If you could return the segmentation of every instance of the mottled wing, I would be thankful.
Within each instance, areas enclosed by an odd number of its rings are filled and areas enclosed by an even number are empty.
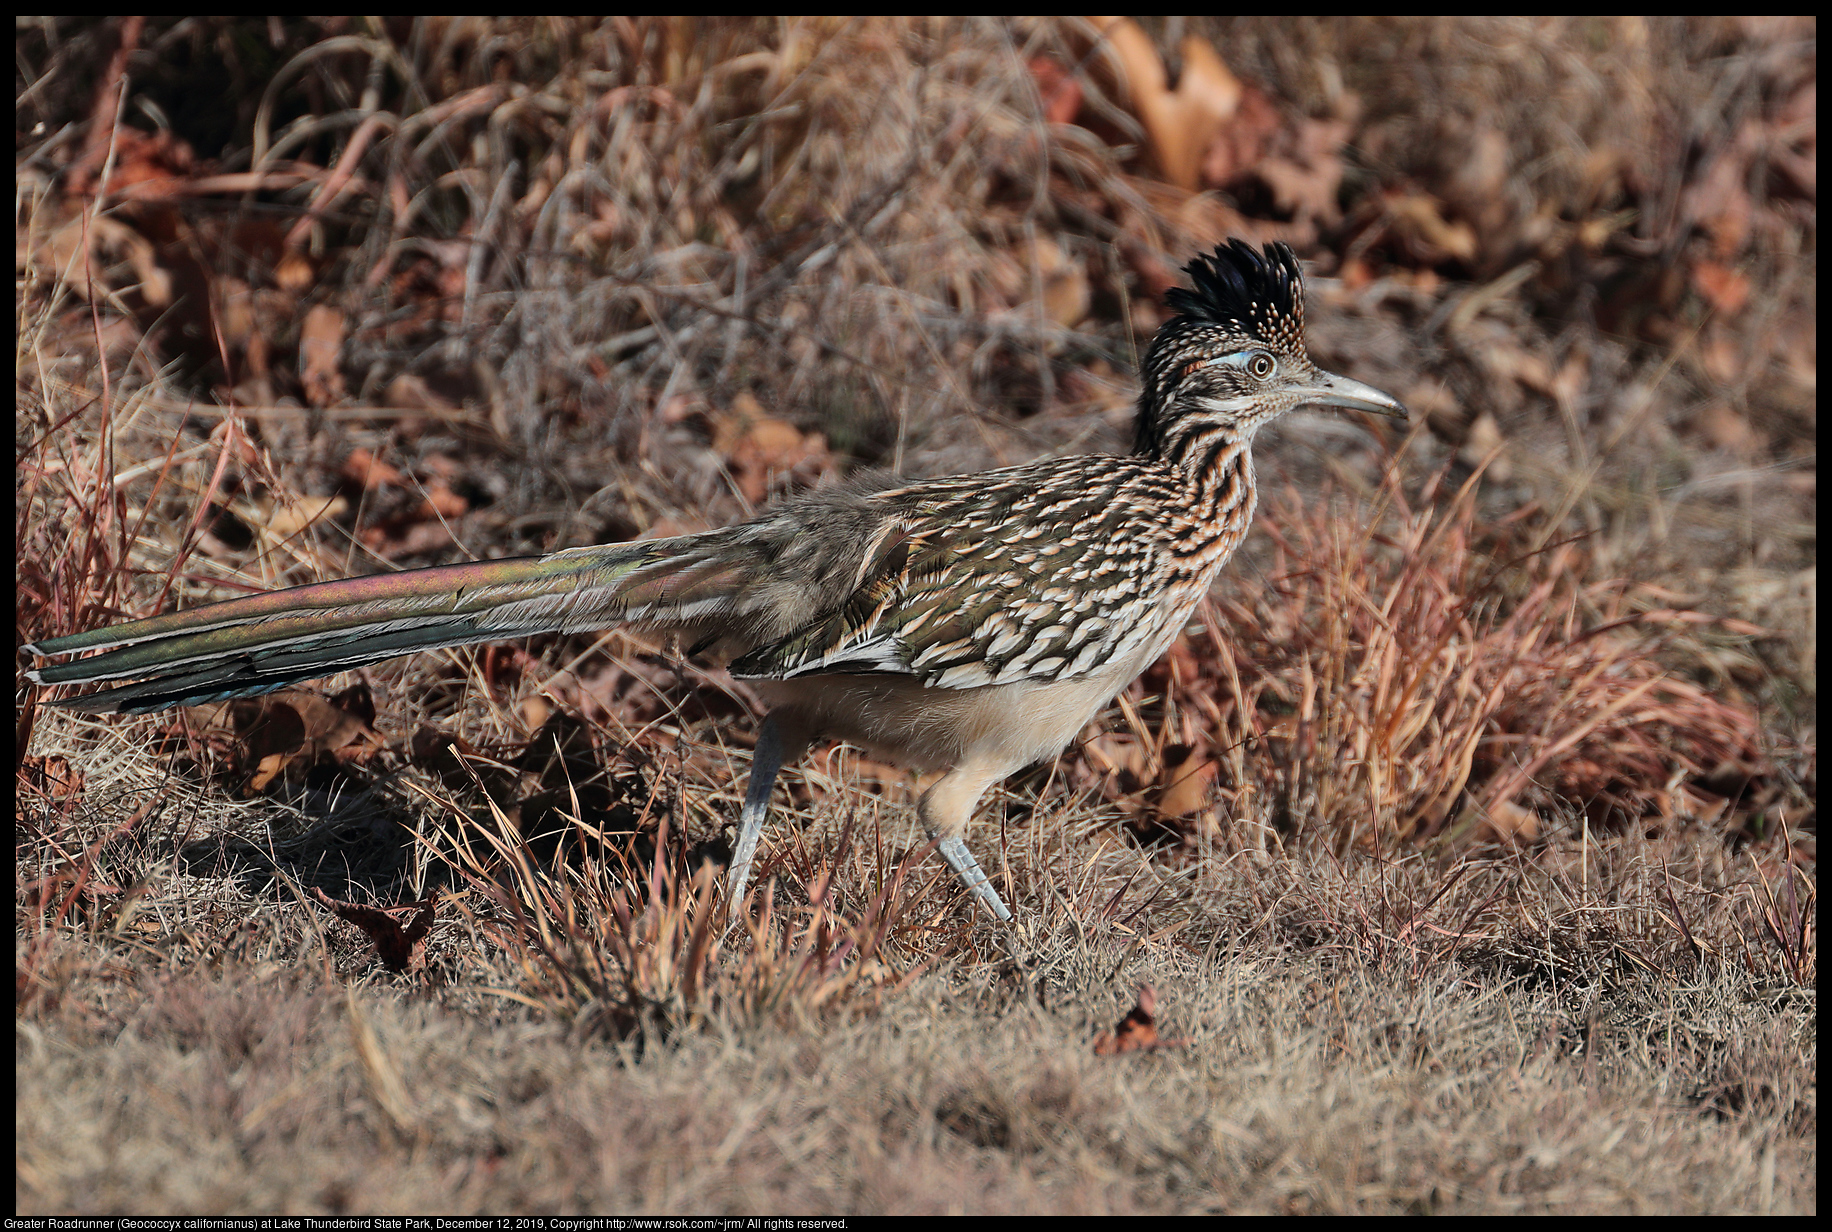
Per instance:
[[[900,510],[897,535],[877,554],[861,585],[837,608],[788,636],[745,655],[731,665],[735,675],[758,678],[834,673],[885,673],[911,676],[932,687],[969,688],[1027,680],[1074,680],[1161,638],[1175,613],[1154,599],[1151,580],[1175,571],[1166,556],[1170,543],[1142,512],[1162,507],[1163,495],[1141,490],[1160,481],[1127,458],[1075,458],[975,476],[967,482],[939,481],[886,495]]]

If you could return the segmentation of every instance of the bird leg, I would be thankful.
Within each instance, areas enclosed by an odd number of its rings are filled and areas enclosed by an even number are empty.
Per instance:
[[[938,850],[961,878],[974,896],[984,903],[1000,921],[1008,921],[1013,917],[960,835],[938,839]]]
[[[918,815],[928,836],[937,842],[938,850],[977,900],[981,901],[1000,921],[1011,920],[1011,913],[964,841],[964,832],[980,797],[991,783],[1008,772],[1009,767],[969,761],[944,774],[918,800]],[[776,779],[782,766],[798,759],[812,743],[813,733],[789,711],[778,708],[767,715],[760,727],[729,872],[729,910],[735,915],[748,887],[750,872]]]
[[[918,802],[917,811],[926,833],[937,842],[938,850],[972,893],[1001,921],[1011,920],[1011,913],[964,841],[964,833],[977,803],[988,786],[1009,771],[1009,767],[984,764],[969,760],[945,774],[925,791]]]
[[[790,720],[780,711],[771,711],[760,727],[729,873],[729,910],[735,915],[744,896],[755,852],[775,782],[782,765],[797,759],[805,752],[810,742],[810,736],[803,726]]]

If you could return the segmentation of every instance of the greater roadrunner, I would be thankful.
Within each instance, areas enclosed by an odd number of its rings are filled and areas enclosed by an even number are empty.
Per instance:
[[[139,679],[63,703],[79,710],[137,712],[253,694],[419,650],[628,623],[677,633],[690,654],[715,653],[767,700],[730,869],[731,906],[740,903],[778,770],[822,736],[842,739],[919,772],[945,771],[917,800],[919,821],[968,888],[1002,921],[1011,915],[963,840],[970,817],[987,786],[1066,747],[1098,711],[1168,647],[1246,533],[1257,501],[1250,446],[1258,428],[1303,403],[1403,417],[1406,410],[1385,392],[1318,369],[1304,348],[1302,272],[1289,246],[1271,243],[1261,254],[1237,239],[1186,266],[1194,287],[1168,293],[1174,315],[1155,335],[1143,364],[1133,453],[1066,457],[964,476],[911,482],[876,477],[799,495],[738,526],[672,538],[568,549],[542,557],[487,561],[301,586],[44,641],[26,648],[45,657],[101,649],[107,653],[30,672],[43,685]]]

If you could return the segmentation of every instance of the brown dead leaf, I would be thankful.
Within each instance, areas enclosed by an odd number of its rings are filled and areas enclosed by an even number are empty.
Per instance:
[[[1145,774],[1149,753],[1131,733],[1103,732],[1082,744],[1082,751],[1094,768],[1103,775],[1130,775],[1135,782]]]
[[[27,755],[20,760],[21,777],[27,789],[51,799],[61,801],[80,797],[84,788],[84,776],[73,768],[66,757]]]
[[[1101,1033],[1094,1042],[1093,1051],[1098,1056],[1111,1056],[1130,1051],[1185,1047],[1190,1041],[1189,1037],[1160,1038],[1155,1023],[1155,989],[1148,983],[1139,986],[1135,1005],[1119,1022],[1113,1031]]]
[[[253,288],[241,279],[224,276],[215,279],[212,285],[219,331],[223,342],[231,350],[246,351],[251,343],[265,340],[257,321]],[[253,375],[265,375],[265,347],[261,345],[251,366],[258,370]]]
[[[1042,289],[1041,304],[1046,319],[1066,328],[1073,328],[1086,317],[1092,302],[1092,290],[1087,276],[1080,263],[1073,260],[1055,239],[1039,237],[1029,246],[1037,277]]]
[[[237,733],[246,759],[256,766],[255,772],[245,786],[246,794],[252,795],[265,789],[305,747],[304,722],[297,709],[287,701],[266,697],[244,706],[231,705],[231,713],[235,716]]]
[[[333,898],[320,889],[312,887],[312,896],[339,917],[361,929],[375,945],[380,959],[389,970],[396,972],[416,972],[424,969],[426,944],[435,915],[437,898],[403,904],[390,908],[376,908]]]
[[[321,754],[338,754],[358,745],[372,750],[380,747],[381,738],[360,715],[313,693],[302,690],[286,690],[257,700],[268,704],[243,732],[251,755],[261,762],[260,771],[249,784],[250,792],[262,790],[287,762],[302,759],[313,761]]]
[[[409,743],[411,764],[431,770],[446,788],[455,792],[469,791],[475,787],[481,772],[469,759],[477,759],[477,751],[460,737],[434,727],[423,725],[416,730]]]
[[[1445,218],[1440,202],[1425,193],[1394,190],[1386,193],[1383,200],[1389,230],[1405,247],[1415,261],[1433,265],[1451,258],[1466,263],[1473,262],[1478,248],[1476,236],[1469,224],[1460,220],[1453,222]]]
[[[425,487],[423,500],[410,516],[422,520],[459,517],[471,510],[469,500],[443,482],[432,482]]]
[[[1754,453],[1762,446],[1763,440],[1746,418],[1723,401],[1714,401],[1703,408],[1693,418],[1693,426],[1715,447],[1740,453]]]
[[[1210,791],[1219,771],[1219,765],[1200,744],[1183,749],[1180,755],[1173,755],[1176,747],[1166,749],[1164,767],[1160,775],[1160,793],[1157,806],[1161,816],[1173,818],[1186,817],[1195,814],[1207,804]]]
[[[1345,166],[1341,152],[1352,134],[1361,105],[1352,93],[1339,98],[1335,117],[1288,118],[1264,91],[1244,83],[1238,110],[1213,141],[1203,160],[1204,185],[1228,190],[1234,197],[1270,195],[1279,214],[1288,220],[1281,227],[1282,239],[1301,244],[1311,241],[1321,229],[1337,226],[1341,220],[1339,197]]]
[[[1080,110],[1083,96],[1080,84],[1068,70],[1051,56],[1039,55],[1031,59],[1028,66],[1040,98],[1044,117],[1049,123],[1060,124],[1072,122]]]
[[[403,473],[393,466],[381,461],[368,449],[358,445],[346,458],[339,472],[344,479],[365,491],[375,491],[382,488],[403,486],[406,482]]]
[[[1236,113],[1243,87],[1207,40],[1191,34],[1179,45],[1184,67],[1175,91],[1169,89],[1166,68],[1146,32],[1128,17],[1108,16],[1089,19],[1102,33],[1132,110],[1144,125],[1155,162],[1168,181],[1192,193],[1201,187],[1203,159],[1216,137]]]
[[[1722,314],[1732,315],[1741,311],[1748,303],[1751,287],[1748,276],[1719,262],[1701,258],[1693,263],[1691,269],[1691,281],[1694,288],[1714,310]]]
[[[88,301],[109,293],[111,287],[94,285],[108,266],[125,262],[135,281],[134,288],[149,307],[157,309],[170,305],[174,295],[172,274],[159,262],[155,246],[137,231],[109,215],[90,216],[71,202],[59,206],[69,214],[68,220],[53,230],[44,244],[35,249],[35,260],[50,276],[66,278],[74,292]]]
[[[408,505],[397,499],[383,503],[393,511],[358,532],[359,540],[385,558],[437,554],[455,543],[452,522],[471,511],[470,500],[452,485],[461,476],[462,465],[444,455],[434,454],[422,459],[422,474],[410,476],[376,458],[368,450],[359,447],[350,454],[339,471],[347,482],[375,491],[397,487],[415,489],[419,499]]]
[[[308,309],[302,324],[299,351],[300,379],[308,402],[313,406],[324,407],[343,400],[347,392],[339,365],[346,326],[345,316],[339,309],[320,303]]]
[[[1275,204],[1281,212],[1303,221],[1331,225],[1340,219],[1337,191],[1341,173],[1340,162],[1320,168],[1301,164],[1281,157],[1269,157],[1261,160],[1254,171],[1272,192]]]
[[[754,504],[760,504],[769,494],[771,480],[807,458],[824,451],[824,439],[803,433],[790,422],[774,417],[764,417],[753,422],[729,455],[745,497]]]
[[[110,197],[122,196],[148,202],[171,197],[192,174],[197,160],[191,148],[168,128],[149,133],[129,127],[103,125],[100,130],[101,142],[85,149],[83,157],[66,174],[66,185],[73,195],[88,195],[100,186],[99,177],[104,165],[108,165],[107,192]],[[112,164],[108,164],[109,145],[112,140]]]
[[[1466,466],[1474,468],[1488,462],[1487,477],[1496,482],[1504,482],[1512,476],[1511,464],[1507,460],[1504,439],[1495,416],[1486,409],[1470,424],[1464,444],[1458,453],[1458,460]]]
[[[453,547],[456,542],[449,522],[405,519],[395,519],[384,525],[367,528],[359,534],[360,540],[379,555],[391,560],[415,556],[437,555]]]
[[[1338,272],[1338,278],[1345,288],[1352,292],[1360,291],[1371,283],[1375,275],[1373,267],[1363,257],[1351,256],[1343,262]]]
[[[276,286],[282,290],[296,295],[312,284],[316,276],[312,261],[302,252],[294,248],[283,253],[275,265],[272,276]]]
[[[1216,134],[1204,152],[1201,173],[1203,184],[1224,188],[1256,170],[1266,156],[1281,128],[1281,121],[1276,105],[1263,91],[1249,84],[1243,84],[1236,110]]]
[[[713,448],[724,456],[735,483],[745,498],[755,506],[763,503],[779,479],[798,469],[823,470],[829,456],[824,434],[802,432],[790,422],[767,414],[755,397],[745,390],[734,397],[726,413],[715,415]]]
[[[363,728],[353,738],[335,746],[326,740],[326,750],[337,755],[339,760],[365,760],[383,747],[380,735],[373,730],[377,712],[373,694],[367,682],[359,678],[350,686],[331,695],[329,705],[339,714],[355,720]]]
[[[263,522],[263,527],[270,536],[282,540],[289,539],[308,527],[340,517],[349,510],[349,502],[344,496],[338,494],[327,497],[287,497],[271,508]]]
[[[1723,147],[1697,177],[1687,186],[1681,197],[1681,218],[1698,226],[1711,240],[1713,253],[1721,260],[1730,260],[1745,250],[1752,232],[1755,209],[1746,187],[1750,177],[1750,163],[1768,143],[1765,123],[1752,117],[1744,121],[1735,138]]]
[[[255,767],[244,791],[251,795],[265,789],[286,766],[297,760],[314,760],[322,753],[345,759],[363,756],[381,747],[381,737],[374,732],[358,704],[343,705],[306,690],[288,688],[257,697],[236,699],[190,707],[188,713],[199,734],[231,750],[238,764]],[[337,698],[348,701],[358,691],[348,689]]]

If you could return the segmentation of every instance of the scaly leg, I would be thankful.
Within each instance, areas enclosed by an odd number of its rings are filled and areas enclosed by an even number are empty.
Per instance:
[[[939,851],[968,887],[972,894],[986,905],[1000,921],[1009,921],[1013,916],[960,836],[941,839],[938,844]]]
[[[970,760],[945,774],[924,793],[918,803],[918,814],[926,833],[938,842],[938,850],[974,896],[1001,921],[1010,921],[1011,913],[964,842],[964,833],[978,801],[989,785],[1009,772],[1009,767],[978,762]]]
[[[746,891],[751,866],[775,782],[782,765],[800,757],[810,743],[809,735],[801,726],[789,720],[779,711],[772,711],[760,727],[729,873],[729,911],[735,915]]]

